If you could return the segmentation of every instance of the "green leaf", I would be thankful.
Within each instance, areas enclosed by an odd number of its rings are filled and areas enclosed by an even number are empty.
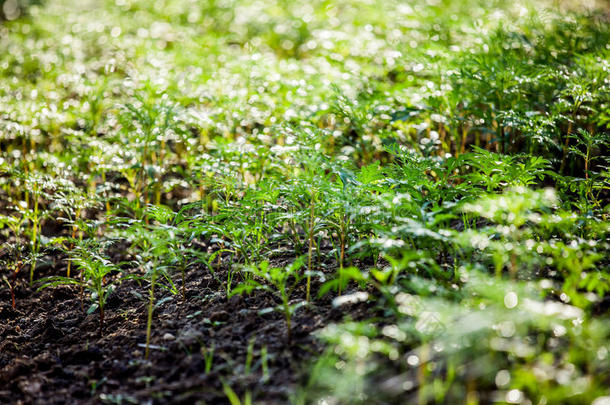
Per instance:
[[[223,384],[223,391],[227,397],[231,405],[241,405],[241,402],[239,398],[235,392],[228,384],[224,383]]]
[[[93,302],[88,308],[86,313],[89,315],[96,311],[99,307],[98,303],[97,302]]]

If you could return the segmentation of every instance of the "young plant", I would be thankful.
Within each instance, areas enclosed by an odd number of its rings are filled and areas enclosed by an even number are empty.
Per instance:
[[[465,169],[471,168],[471,172],[462,177],[466,180],[482,187],[488,192],[500,190],[509,187],[526,186],[530,186],[541,180],[544,176],[549,165],[549,161],[539,156],[507,155],[503,155],[489,151],[473,146],[474,153],[462,155],[462,160]]]
[[[25,265],[25,261],[19,256],[21,255],[20,248],[14,244],[6,244],[8,252],[3,250],[1,253],[8,255],[8,259],[0,260],[0,264],[7,268],[9,271],[9,275],[3,274],[2,278],[9,288],[11,296],[11,308],[16,309],[15,287],[18,273]]]
[[[38,289],[39,290],[50,287],[55,287],[59,285],[76,285],[84,288],[90,292],[92,303],[87,312],[89,314],[99,309],[99,334],[103,337],[105,311],[105,305],[109,296],[115,289],[117,285],[111,275],[113,272],[117,273],[121,270],[107,258],[103,252],[103,245],[90,241],[85,241],[79,243],[74,249],[70,251],[71,260],[75,262],[77,268],[81,271],[81,275],[80,279],[60,276],[49,277],[41,280],[42,284]]]
[[[20,208],[24,207],[17,207],[19,215],[4,215],[0,214],[0,229],[7,227],[10,232],[7,236],[7,239],[13,238],[15,242],[18,241],[22,234],[23,230],[23,225],[27,218],[24,211]]]
[[[153,201],[157,206],[161,201],[162,179],[166,165],[166,156],[168,152],[168,142],[184,131],[178,122],[177,105],[170,101],[166,94],[161,96],[159,102],[155,96],[156,91],[147,83],[147,92],[138,93],[132,102],[122,105],[120,119],[125,131],[123,141],[129,145],[137,146],[135,155],[129,156],[131,164],[125,164],[123,174],[128,181],[137,201],[144,197],[144,206]]]
[[[253,266],[249,267],[244,270],[253,276],[239,285],[232,290],[231,296],[238,294],[249,294],[254,290],[262,290],[270,292],[279,299],[280,304],[259,311],[259,315],[272,311],[277,311],[283,313],[286,324],[286,337],[289,345],[291,342],[291,321],[293,316],[299,308],[307,304],[306,301],[301,301],[293,302],[292,298],[294,291],[305,276],[300,270],[304,263],[304,257],[302,256],[289,265],[283,268],[275,267],[270,267],[269,262],[265,261],[258,266]]]
[[[507,268],[511,278],[516,278],[519,271],[523,271],[541,261],[539,254],[534,248],[538,246],[539,235],[535,235],[536,226],[524,226],[529,223],[539,223],[548,210],[557,203],[557,197],[554,189],[548,189],[541,191],[535,191],[522,187],[518,187],[509,190],[501,195],[491,195],[485,196],[471,203],[464,204],[462,210],[467,213],[477,214],[497,224],[476,230],[469,230],[456,236],[456,241],[467,250],[487,252],[492,259],[497,278],[501,278],[503,270]]]
[[[71,227],[69,244],[65,247],[69,255],[70,250],[74,248],[74,240],[82,240],[84,232],[92,229],[92,224],[81,217],[85,210],[93,208],[97,206],[97,201],[90,195],[71,184],[66,190],[56,192],[53,196],[52,208],[61,212],[65,217],[58,218]],[[72,261],[68,261],[66,273],[66,277],[70,277]],[[94,237],[91,232],[87,232],[89,237]]]
[[[254,346],[256,342],[256,338],[254,337],[249,340],[248,345],[245,365],[244,370],[246,376],[250,374],[252,366],[252,362],[254,357]]]
[[[179,293],[168,271],[172,268],[172,262],[177,263],[174,258],[179,248],[177,244],[180,240],[177,230],[171,223],[175,217],[175,213],[167,207],[160,205],[148,205],[146,209],[146,215],[144,220],[130,220],[117,226],[123,227],[127,229],[116,229],[116,235],[128,239],[132,244],[132,248],[138,253],[137,258],[144,275],[133,278],[147,280],[149,284],[149,296],[147,308],[146,343],[145,356],[148,360],[150,349],[150,342],[152,331],[153,315],[155,307],[155,290],[158,284],[166,288],[173,294]],[[154,220],[154,224],[147,223]]]
[[[356,179],[352,173],[346,170],[340,168],[336,170],[336,174],[340,181],[334,184],[334,188],[328,196],[330,201],[327,206],[326,221],[328,227],[335,236],[331,236],[331,240],[335,249],[337,260],[339,265],[338,274],[339,279],[342,280],[345,266],[346,256],[350,241],[353,238],[351,234],[354,230],[354,223],[359,215],[358,209],[359,201],[359,187],[361,184]],[[340,296],[341,294],[344,282],[339,282],[339,288],[338,292]]]
[[[584,168],[584,183],[587,197],[596,205],[600,204],[597,197],[593,192],[596,187],[599,192],[601,188],[595,182],[598,173],[592,171],[592,164],[598,160],[600,160],[605,156],[601,155],[595,155],[594,153],[605,148],[607,150],[610,145],[610,134],[604,133],[594,134],[580,128],[576,133],[572,134],[571,138],[576,140],[577,144],[569,148],[570,152],[583,160]]]
[[[44,184],[44,177],[37,175],[30,175],[25,178],[26,187],[31,191],[31,197],[33,201],[33,208],[26,210],[28,219],[31,223],[30,240],[30,244],[32,255],[29,278],[30,286],[33,286],[34,276],[37,260],[36,259],[39,248],[39,237],[42,217],[45,213],[39,208],[40,199],[44,192],[43,188]]]
[[[230,404],[231,405],[252,405],[252,396],[250,391],[246,391],[243,398],[243,401],[239,399],[239,396],[235,392],[227,383],[223,383],[223,390]]]
[[[311,279],[311,275],[313,271],[313,251],[318,247],[315,238],[315,234],[321,230],[324,225],[318,215],[317,209],[319,204],[319,196],[320,184],[301,179],[297,184],[292,184],[282,187],[282,192],[288,204],[287,209],[289,212],[278,215],[278,220],[287,223],[292,232],[292,242],[294,242],[294,247],[295,253],[300,252],[301,242],[301,236],[297,229],[301,228],[304,230],[307,243],[307,272],[306,301],[310,301]],[[319,179],[318,183],[322,183],[323,179]]]
[[[213,344],[212,346],[208,348],[202,346],[201,349],[201,353],[204,359],[205,368],[204,369],[206,374],[209,374],[211,372],[213,364],[214,352],[215,348]]]

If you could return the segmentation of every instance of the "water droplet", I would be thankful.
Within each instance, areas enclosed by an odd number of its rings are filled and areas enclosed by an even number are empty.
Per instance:
[[[510,374],[507,370],[501,370],[496,374],[495,381],[496,385],[500,388],[505,386],[509,384],[511,379]]]
[[[514,292],[510,292],[505,295],[504,299],[504,303],[507,308],[511,309],[516,307],[518,303],[518,297],[516,293]]]
[[[507,392],[506,397],[506,402],[513,404],[516,404],[521,402],[523,398],[523,396],[522,392],[516,389],[514,389]]]

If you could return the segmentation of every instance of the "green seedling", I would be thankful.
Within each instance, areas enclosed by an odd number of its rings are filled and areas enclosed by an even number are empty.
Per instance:
[[[606,133],[593,134],[588,131],[582,129],[578,129],[577,133],[571,134],[570,138],[577,141],[576,145],[570,147],[569,151],[583,160],[586,192],[586,196],[596,205],[600,204],[598,197],[603,188],[590,179],[591,175],[596,175],[591,166],[597,161],[602,159],[603,155],[594,155],[595,152],[599,153],[600,150],[607,149],[610,145],[610,134]],[[598,192],[596,197],[593,193],[596,188]]]
[[[252,405],[252,396],[250,391],[246,391],[242,401],[239,397],[231,387],[227,383],[223,383],[223,390],[230,404],[231,405]]]
[[[307,233],[308,244],[307,263],[307,274],[306,301],[310,301],[311,280],[312,266],[313,253],[314,245],[314,234],[316,222],[315,221],[315,207],[316,195],[312,193],[309,210],[309,217]]]
[[[205,373],[208,374],[211,372],[213,363],[214,353],[214,347],[213,345],[209,348],[202,347],[201,352],[204,358],[205,368]]]
[[[132,249],[139,253],[137,257],[140,267],[144,272],[144,276],[135,276],[136,279],[149,281],[148,293],[145,356],[148,360],[150,349],[150,341],[152,333],[153,313],[159,303],[155,304],[155,291],[158,285],[167,289],[173,294],[177,295],[178,291],[169,273],[173,268],[172,263],[176,264],[176,257],[179,253],[179,233],[177,228],[171,224],[176,214],[169,207],[149,205],[146,211],[147,215],[144,220],[130,220],[116,224],[126,228],[117,230],[117,236],[125,237],[132,241]],[[156,224],[146,223],[152,221]]]
[[[104,377],[99,380],[90,380],[88,385],[90,386],[90,391],[91,397],[95,395],[97,390],[102,387],[107,380],[107,379],[108,378]]]
[[[0,260],[0,263],[9,271],[9,275],[3,274],[2,278],[9,288],[11,297],[11,306],[14,311],[16,308],[15,290],[18,273],[27,263],[20,257],[21,251],[15,244],[7,244],[6,248],[9,251],[3,250],[2,253],[9,256],[8,260]]]
[[[87,312],[92,314],[95,310],[99,310],[99,335],[103,336],[104,329],[105,305],[109,295],[116,289],[117,284],[112,278],[111,273],[117,273],[121,270],[103,255],[102,246],[97,245],[93,242],[89,242],[85,241],[76,246],[70,253],[70,260],[72,260],[81,273],[80,279],[58,276],[49,277],[41,280],[42,285],[37,289],[39,290],[50,287],[55,287],[61,285],[76,285],[89,291],[92,302]]]
[[[283,190],[286,195],[291,206],[291,212],[279,216],[278,220],[287,222],[292,234],[296,252],[299,252],[301,248],[301,236],[298,231],[299,226],[304,229],[307,242],[307,273],[306,300],[310,301],[311,280],[311,276],[313,269],[313,253],[316,246],[315,233],[321,229],[322,225],[320,219],[316,216],[317,192],[308,188],[314,187],[306,178],[302,184],[288,186]],[[302,201],[309,199],[309,204],[303,204]]]
[[[27,218],[23,211],[19,210],[19,215],[0,215],[0,229],[6,227],[10,232],[7,238],[13,237],[16,241],[21,237],[23,230],[23,226]]]
[[[83,239],[83,235],[86,231],[88,237],[93,238],[92,230],[96,227],[92,223],[81,218],[83,211],[97,207],[97,201],[89,195],[85,193],[73,186],[64,191],[56,192],[53,197],[52,209],[59,210],[65,217],[59,218],[71,227],[70,238],[74,241]],[[70,277],[72,261],[68,261],[66,273],[66,277]],[[65,248],[68,254],[70,254],[70,250],[74,248],[74,242],[69,242]]]
[[[270,375],[269,371],[268,360],[269,359],[268,350],[266,345],[265,345],[261,348],[260,357],[261,355],[262,378],[262,382],[265,383],[269,380]]]
[[[118,285],[117,273],[134,281],[130,294],[145,302],[147,342],[137,346],[173,356],[169,348],[151,345],[157,309],[181,292],[183,317],[193,322],[222,300],[211,299],[191,313],[198,284],[217,291],[200,292],[208,298],[265,290],[264,298],[275,300],[264,310],[283,313],[288,337],[298,306],[332,290],[334,311],[346,315],[317,333],[329,350],[309,372],[311,383],[300,403],[449,403],[603,403],[608,396],[608,262],[610,174],[608,170],[609,87],[608,12],[600,2],[585,9],[579,2],[536,1],[301,1],[271,0],[254,3],[245,0],[190,2],[101,1],[94,10],[31,0],[1,0],[0,45],[0,135],[0,271],[7,300],[32,292],[20,284],[24,271],[32,283],[38,270],[58,276],[57,258],[69,257],[65,283],[81,286],[102,316],[99,290]],[[247,342],[239,365],[226,349],[202,353],[211,385],[218,387],[213,369],[258,371],[255,344]],[[154,390],[157,375],[139,381],[149,389],[134,398],[108,392],[116,388],[97,377],[88,385],[103,403],[166,401],[166,391]],[[263,345],[260,351],[263,382],[272,383],[268,362],[279,355]],[[249,402],[225,387],[225,402]],[[120,308],[121,322],[129,322],[135,307]],[[331,279],[316,292],[315,274]],[[223,391],[200,394],[217,403]],[[283,263],[302,256],[295,271]],[[324,321],[327,300],[321,300],[319,319]],[[239,376],[227,376],[231,384],[240,384]],[[116,249],[101,248],[116,239]],[[18,392],[15,401],[28,401]],[[554,188],[554,199],[544,198]]]
[[[265,313],[271,311],[277,311],[283,313],[286,324],[286,337],[289,345],[291,342],[291,321],[293,316],[298,309],[306,305],[306,301],[302,301],[292,302],[292,296],[295,289],[303,278],[306,277],[300,270],[304,263],[304,257],[300,257],[291,264],[283,268],[273,267],[269,267],[269,262],[263,262],[258,266],[252,266],[245,269],[244,271],[251,274],[251,278],[240,284],[232,290],[231,295],[242,294],[249,294],[254,290],[264,290],[272,293],[282,302],[278,305],[258,312]]]
[[[245,370],[245,375],[249,375],[251,371],[252,363],[254,355],[254,347],[256,340],[255,336],[249,340],[248,345],[246,357]]]
[[[473,146],[474,153],[461,156],[464,164],[469,166],[473,169],[471,173],[463,177],[474,184],[479,184],[488,192],[504,189],[510,187],[524,186],[525,187],[533,185],[544,178],[545,170],[549,165],[549,161],[541,157],[526,156],[522,157],[516,155],[510,156],[506,156],[484,150]]]
[[[26,218],[23,214],[18,218],[12,215],[0,215],[0,229],[6,227],[10,229],[10,232],[7,238],[8,239],[12,237],[15,241],[15,243],[6,243],[5,247],[2,250],[2,254],[10,256],[8,260],[2,260],[3,263],[10,272],[10,276],[3,275],[2,277],[4,281],[9,287],[11,295],[12,308],[15,309],[15,298],[14,289],[18,272],[20,271],[25,264],[22,249],[18,248],[17,244],[21,235],[22,230],[21,229]]]
[[[43,192],[43,183],[44,181],[41,176],[30,175],[25,179],[26,187],[31,191],[31,198],[33,201],[33,208],[26,211],[28,220],[31,222],[30,243],[33,259],[31,262],[29,278],[30,286],[33,286],[34,276],[34,271],[36,267],[36,257],[38,252],[39,246],[40,221],[43,213],[39,208],[40,199]]]
[[[327,218],[328,225],[337,236],[338,242],[338,246],[333,237],[332,241],[336,251],[338,251],[338,261],[339,265],[338,274],[339,279],[343,279],[344,268],[350,233],[355,216],[353,190],[358,184],[352,174],[344,170],[340,169],[338,175],[341,181],[341,188],[335,190],[335,192],[331,195],[332,201],[330,208],[330,214]],[[338,292],[340,295],[344,284],[340,281]]]
[[[127,103],[121,106],[121,113],[120,117],[125,130],[125,142],[138,145],[136,164],[127,166],[123,173],[128,181],[137,201],[144,197],[144,205],[154,202],[157,206],[161,201],[162,180],[166,158],[168,142],[180,133],[184,133],[184,129],[180,125],[177,112],[177,105],[171,102],[166,96],[162,96],[159,101],[154,98],[155,90],[149,85],[147,91],[135,95],[133,102]]]

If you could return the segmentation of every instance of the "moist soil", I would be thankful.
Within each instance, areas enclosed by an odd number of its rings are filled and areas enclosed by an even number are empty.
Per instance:
[[[37,285],[30,287],[27,282],[28,270],[22,270],[16,282],[16,307],[12,307],[10,291],[5,285],[0,290],[0,404],[130,403],[219,404],[230,403],[223,387],[228,385],[242,398],[249,391],[254,403],[275,404],[289,403],[299,386],[306,385],[308,368],[324,349],[314,332],[332,322],[342,320],[347,314],[353,319],[362,318],[373,309],[362,303],[333,308],[330,294],[299,310],[293,318],[291,342],[287,340],[286,325],[282,314],[276,312],[258,313],[277,304],[273,295],[264,291],[255,291],[249,295],[226,297],[227,272],[221,269],[214,274],[202,267],[191,267],[186,272],[186,299],[165,289],[157,288],[150,355],[144,359],[148,297],[148,286],[135,280],[123,281],[107,300],[103,333],[100,337],[98,311],[86,314],[91,302],[86,292],[82,302],[79,286],[51,287],[37,291]],[[37,277],[65,274],[66,261],[61,257],[46,256],[37,269]],[[296,299],[304,299],[304,287],[295,294]],[[206,371],[206,361],[211,355],[213,361]],[[178,274],[175,285],[181,286]]]

